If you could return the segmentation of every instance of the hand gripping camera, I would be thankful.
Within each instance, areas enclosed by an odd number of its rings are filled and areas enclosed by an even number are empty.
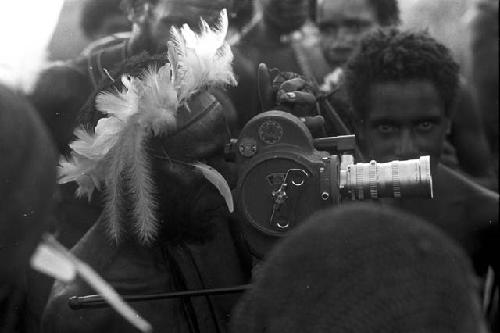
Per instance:
[[[239,138],[231,143],[230,150],[234,153],[238,171],[238,181],[235,193],[237,214],[242,225],[242,229],[251,251],[258,258],[262,258],[276,240],[282,237],[316,211],[349,200],[377,199],[387,197],[399,198],[408,197],[432,197],[432,182],[429,156],[424,156],[419,159],[381,163],[373,161],[366,163],[354,163],[355,137],[351,135],[314,139],[302,120],[289,113],[278,111],[269,111],[256,116],[248,122],[241,132]]]
[[[316,211],[349,200],[376,199],[386,197],[402,198],[407,197],[432,197],[432,183],[429,156],[424,156],[419,159],[386,163],[354,163],[355,140],[354,135],[313,139],[304,121],[289,113],[278,111],[269,111],[256,116],[247,123],[237,140],[233,140],[228,147],[228,156],[233,155],[238,168],[238,181],[235,193],[237,213],[249,248],[255,257],[261,259],[278,240]],[[173,292],[145,295],[130,295],[122,296],[129,302],[207,295],[217,295],[241,292],[248,289],[251,285],[242,285],[234,287]],[[69,300],[70,307],[76,309],[107,306],[102,297],[94,295],[81,297],[75,296]]]

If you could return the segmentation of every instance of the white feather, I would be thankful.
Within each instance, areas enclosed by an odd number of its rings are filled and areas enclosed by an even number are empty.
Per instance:
[[[154,135],[161,135],[176,129],[177,109],[177,92],[173,84],[170,64],[166,64],[156,71],[151,68],[146,72],[143,79],[140,83],[141,94],[139,101],[139,112],[142,116],[138,121],[141,126],[151,129]]]
[[[95,134],[93,135],[86,132],[85,133],[90,139],[81,140],[83,139],[77,140],[70,144],[70,148],[76,153],[89,159],[96,160],[103,158],[115,144],[123,127],[123,121],[122,121],[112,116],[110,117],[100,119],[95,129]],[[76,130],[74,135],[80,136]],[[84,132],[84,131],[80,129],[80,133]]]
[[[227,13],[225,9],[221,11],[219,24],[212,30],[205,21],[201,19],[201,32],[198,36],[186,23],[179,29],[173,27],[171,32],[172,42],[170,45],[174,45],[176,56],[175,58],[169,54],[170,62],[177,64],[177,72],[175,84],[178,89],[178,100],[180,104],[185,101],[197,91],[203,88],[213,85],[235,85],[236,83],[232,69],[232,65],[233,55],[229,46],[225,41],[228,27]]]
[[[138,79],[133,78],[129,79],[124,79],[123,76],[121,81],[128,82],[124,90],[113,93],[105,91],[99,94],[96,98],[96,108],[101,112],[105,114],[112,115],[121,120],[126,121],[129,117],[137,112],[139,93],[136,85],[139,83]]]
[[[219,24],[212,30],[205,21],[201,21],[201,34],[196,34],[186,25],[180,29],[172,29],[172,41],[168,43],[168,56],[170,63],[156,70],[150,67],[140,79],[123,74],[121,80],[125,88],[121,91],[111,92],[103,92],[96,97],[96,108],[107,116],[99,120],[93,134],[80,129],[74,131],[78,139],[69,146],[73,149],[70,160],[61,159],[59,183],[74,181],[78,183],[77,196],[87,195],[90,199],[94,189],[100,189],[104,183],[106,194],[105,213],[109,222],[107,230],[114,240],[119,241],[123,230],[122,222],[125,205],[124,197],[132,197],[134,201],[132,208],[135,221],[133,227],[141,243],[146,244],[154,240],[158,231],[158,223],[155,213],[156,209],[155,192],[151,175],[151,166],[144,148],[145,138],[150,135],[163,135],[177,130],[177,110],[180,104],[184,104],[195,93],[210,86],[236,84],[231,65],[233,57],[230,47],[224,42],[227,32],[227,13],[223,9]],[[219,191],[224,198],[230,211],[234,211],[234,204],[228,184],[218,172],[202,163],[194,165]]]
[[[58,183],[63,184],[73,181],[77,182],[78,186],[76,194],[79,197],[86,195],[89,201],[95,188],[100,188],[100,182],[98,178],[94,176],[96,165],[94,161],[73,152],[70,161],[63,157],[62,157],[59,164],[58,172],[59,176]]]
[[[130,187],[134,189],[132,195],[134,200],[133,204],[134,226],[135,233],[138,235],[139,239],[142,244],[150,244],[155,238],[159,229],[156,213],[157,205],[155,199],[154,182],[151,176],[151,166],[147,155],[144,148],[146,136],[144,132],[141,128],[137,127],[131,134],[134,146],[133,151],[129,151],[129,162],[128,175]]]
[[[234,212],[234,204],[231,191],[229,186],[227,182],[223,176],[215,169],[205,164],[199,162],[192,165],[196,168],[196,170],[200,171],[207,180],[215,186],[224,199],[230,213]]]
[[[105,179],[106,189],[105,193],[106,197],[104,212],[108,223],[107,225],[108,233],[114,241],[118,242],[120,241],[123,229],[121,223],[123,216],[123,211],[125,204],[123,201],[123,197],[125,185],[125,171],[127,167],[126,160],[130,146],[129,132],[125,129],[123,130],[117,143],[110,151],[109,154],[105,160],[109,166],[105,170],[103,178]]]

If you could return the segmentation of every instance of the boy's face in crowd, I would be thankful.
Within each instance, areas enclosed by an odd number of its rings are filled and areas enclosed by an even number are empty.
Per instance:
[[[345,63],[355,47],[357,46],[362,36],[367,32],[379,26],[375,10],[371,6],[367,0],[324,0],[318,2],[317,15],[317,22],[320,32],[320,44],[324,57],[332,67],[336,67]]]
[[[368,158],[381,162],[387,162],[395,160],[413,159],[423,155],[430,155],[432,168],[436,166],[439,161],[445,136],[449,125],[449,121],[445,114],[444,104],[435,86],[429,81],[407,81],[405,82],[392,82],[376,83],[372,85],[368,95],[367,108],[364,122],[358,127],[358,133],[364,152]]]
[[[156,5],[151,5],[148,19],[151,38],[154,44],[158,49],[162,49],[166,47],[166,43],[170,38],[170,30],[172,26],[181,27],[185,22],[195,31],[200,27],[200,17],[212,26],[219,19],[220,10],[224,7],[215,5],[211,0],[205,4],[203,1],[189,0],[182,1],[180,0],[159,0]],[[220,2],[220,0],[215,1]]]
[[[264,12],[264,16],[267,22],[279,30],[283,34],[289,33],[300,28],[306,21],[309,15],[309,4],[308,0],[261,0],[262,7]]]

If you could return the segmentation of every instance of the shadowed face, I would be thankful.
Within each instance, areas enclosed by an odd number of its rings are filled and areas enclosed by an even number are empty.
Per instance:
[[[261,0],[265,22],[270,25],[278,29],[280,33],[284,34],[289,33],[300,28],[306,21],[309,14],[309,5],[308,0]]]
[[[170,30],[172,26],[180,27],[186,22],[195,32],[200,24],[200,17],[212,26],[218,20],[220,12],[228,1],[214,0],[207,1],[193,0],[187,0],[183,1],[177,0],[159,0],[158,3],[150,8],[149,19],[149,28],[152,42],[158,50],[166,48],[166,43],[170,38]]]
[[[320,32],[320,44],[324,57],[333,68],[341,65],[346,62],[353,50],[358,44],[362,36],[367,32],[379,26],[377,19],[376,13],[367,0],[324,0],[318,2],[317,17],[317,22]]]
[[[431,165],[433,169],[439,161],[446,132],[449,125],[449,120],[445,115],[444,103],[435,86],[430,81],[407,81],[405,82],[393,82],[377,83],[372,86],[369,92],[366,114],[363,124],[359,125],[358,134],[362,147],[366,156],[379,162],[385,162],[396,160],[412,159],[424,155],[431,155]]]

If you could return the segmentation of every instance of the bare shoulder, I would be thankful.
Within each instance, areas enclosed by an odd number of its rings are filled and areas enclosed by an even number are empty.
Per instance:
[[[499,201],[499,194],[484,187],[476,183],[471,179],[464,175],[441,164],[438,170],[439,174],[439,178],[436,184],[437,188],[444,200],[452,200],[461,204],[465,207],[467,211],[472,212],[475,217],[488,219],[498,223]]]

